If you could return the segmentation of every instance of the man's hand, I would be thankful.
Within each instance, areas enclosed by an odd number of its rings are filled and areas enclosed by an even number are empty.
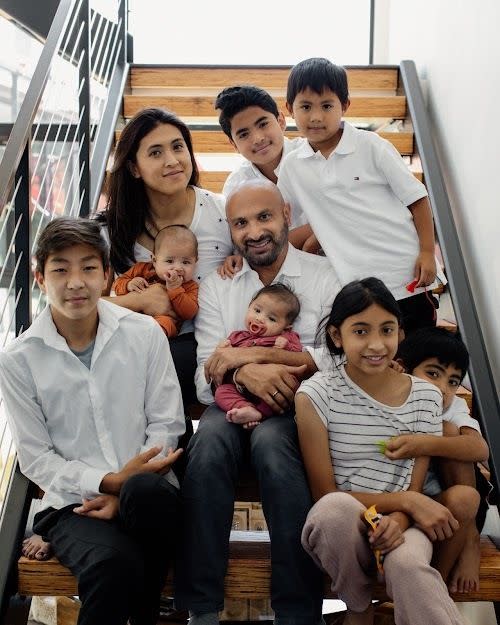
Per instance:
[[[91,500],[83,499],[82,505],[72,510],[77,514],[93,518],[106,520],[110,520],[114,518],[118,515],[119,507],[119,500],[117,496],[108,494],[103,494]]]
[[[293,402],[295,393],[299,385],[299,381],[307,369],[307,365],[296,366],[292,366],[280,364],[259,364],[251,363],[240,367],[237,376],[237,382],[245,386],[247,390],[267,403],[273,411],[280,414],[289,409]]]
[[[127,479],[136,474],[143,473],[149,473],[166,474],[170,469],[172,465],[179,457],[183,450],[178,448],[175,452],[169,449],[166,456],[158,456],[162,450],[162,446],[156,446],[148,450],[139,454],[127,462],[118,473],[110,473],[105,476],[102,481],[100,487],[101,492],[112,494],[119,494],[121,488]]]
[[[252,348],[238,348],[233,347],[229,344],[219,344],[215,350],[205,363],[204,368],[205,378],[208,383],[213,383],[218,387],[223,381],[224,377],[228,371],[235,369],[247,363],[254,362],[255,358],[252,357]]]
[[[127,292],[141,292],[147,289],[149,285],[145,278],[139,276],[131,279],[127,284]]]
[[[436,270],[435,255],[431,252],[420,252],[415,263],[415,279],[418,279],[417,287],[421,287],[428,286],[433,283],[436,277]]]
[[[428,537],[431,541],[442,540],[452,537],[455,532],[459,529],[459,524],[448,508],[434,500],[420,493],[412,491],[406,491],[407,500],[408,514],[413,518],[415,525],[421,529]]]
[[[226,257],[223,263],[217,268],[217,272],[222,279],[226,279],[227,277],[231,279],[233,278],[235,274],[242,270],[243,262],[243,257],[240,255],[231,255]]]
[[[158,283],[149,286],[148,289],[142,292],[139,297],[140,312],[152,316],[168,315],[177,320],[177,316],[172,306],[166,289],[163,285]]]
[[[411,434],[407,435],[402,435],[394,437],[387,441],[385,445],[385,456],[392,460],[413,458],[417,458],[423,456],[430,456],[434,455],[433,445],[436,441],[437,437],[426,434]]]

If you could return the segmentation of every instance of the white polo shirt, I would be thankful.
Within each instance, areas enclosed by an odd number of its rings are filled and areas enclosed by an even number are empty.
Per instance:
[[[419,250],[419,242],[412,215],[407,206],[427,195],[425,186],[413,176],[393,145],[375,133],[355,128],[347,122],[343,122],[343,132],[340,142],[326,160],[319,150],[315,152],[307,141],[282,160],[278,184],[285,200],[290,203],[292,211],[303,211],[326,255],[334,267],[342,286],[353,280],[374,276],[384,281],[397,300],[411,295],[404,287],[414,279],[414,269]]]
[[[248,306],[253,295],[264,286],[257,274],[244,259],[242,270],[235,275],[233,279],[223,279],[214,271],[200,283],[199,298],[199,312],[195,319],[195,335],[197,342],[197,357],[198,365],[195,377],[198,398],[202,403],[209,404],[213,402],[213,395],[204,375],[204,363],[214,351],[221,340],[225,339],[232,331],[244,329],[244,321]],[[303,345],[314,356],[315,335],[320,321],[330,312],[333,301],[340,288],[338,279],[326,258],[302,252],[289,245],[286,258],[278,274],[272,282],[282,282],[291,287],[299,299],[301,306],[300,314],[292,327],[299,335]]]
[[[45,491],[42,507],[60,508],[97,495],[102,478],[109,472],[118,472],[124,464],[139,453],[159,444],[165,450],[177,447],[179,437],[185,432],[185,421],[180,390],[167,339],[160,327],[151,317],[135,313],[100,299],[98,305],[99,322],[89,370],[72,351],[57,330],[48,306],[37,318],[29,329],[0,352],[0,384],[8,421],[17,452],[22,473]],[[175,475],[170,470],[165,478],[178,487]]]
[[[245,160],[238,169],[229,174],[226,180],[222,191],[223,195],[227,197],[230,193],[245,181],[258,179],[265,180],[269,180],[252,162]],[[284,137],[283,152],[281,160],[274,172],[278,177],[282,161],[286,155],[300,147],[302,144],[307,143],[304,138],[298,137],[291,139]],[[307,222],[306,221],[301,211],[292,211],[291,216],[291,228],[294,228]]]

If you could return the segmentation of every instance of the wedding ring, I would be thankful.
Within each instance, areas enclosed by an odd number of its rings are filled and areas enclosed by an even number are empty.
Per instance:
[[[281,391],[277,390],[273,393],[272,393],[271,397],[273,398]]]

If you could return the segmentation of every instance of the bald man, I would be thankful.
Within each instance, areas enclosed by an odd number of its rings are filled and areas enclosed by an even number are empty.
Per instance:
[[[177,569],[175,601],[178,609],[190,609],[191,625],[218,625],[217,612],[223,608],[224,576],[227,568],[228,546],[236,486],[242,464],[250,457],[259,483],[264,512],[270,530],[272,574],[271,587],[272,604],[276,625],[313,625],[321,621],[322,591],[321,574],[303,550],[300,541],[301,531],[312,502],[301,459],[293,413],[293,401],[298,379],[312,375],[317,369],[314,342],[319,321],[327,314],[340,287],[335,273],[325,258],[299,251],[288,243],[289,210],[276,186],[267,180],[251,180],[241,185],[227,197],[226,211],[234,247],[243,257],[243,267],[232,280],[224,279],[215,272],[201,282],[199,294],[199,312],[195,322],[195,334],[198,345],[196,383],[199,401],[210,405],[203,415],[198,429],[187,450],[188,462],[182,490],[184,505],[184,541]],[[237,348],[217,346],[231,331],[243,329],[246,310],[255,291],[274,282],[282,282],[291,287],[301,302],[301,312],[293,326],[306,350],[302,352],[291,352],[273,347]],[[226,420],[225,413],[213,404],[213,388],[229,378],[241,388],[268,403],[276,414],[250,430]]]

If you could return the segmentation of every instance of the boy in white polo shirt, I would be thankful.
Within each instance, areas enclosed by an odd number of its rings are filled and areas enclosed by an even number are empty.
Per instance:
[[[379,277],[389,288],[401,307],[406,333],[420,326],[435,325],[437,301],[427,290],[434,282],[436,275],[435,241],[432,215],[425,187],[411,173],[394,147],[375,133],[357,129],[341,119],[350,105],[346,71],[323,58],[310,58],[292,67],[287,86],[287,108],[307,142],[285,157],[281,164],[278,185],[292,212],[302,211],[314,234],[338,275],[342,284],[371,275]]]

